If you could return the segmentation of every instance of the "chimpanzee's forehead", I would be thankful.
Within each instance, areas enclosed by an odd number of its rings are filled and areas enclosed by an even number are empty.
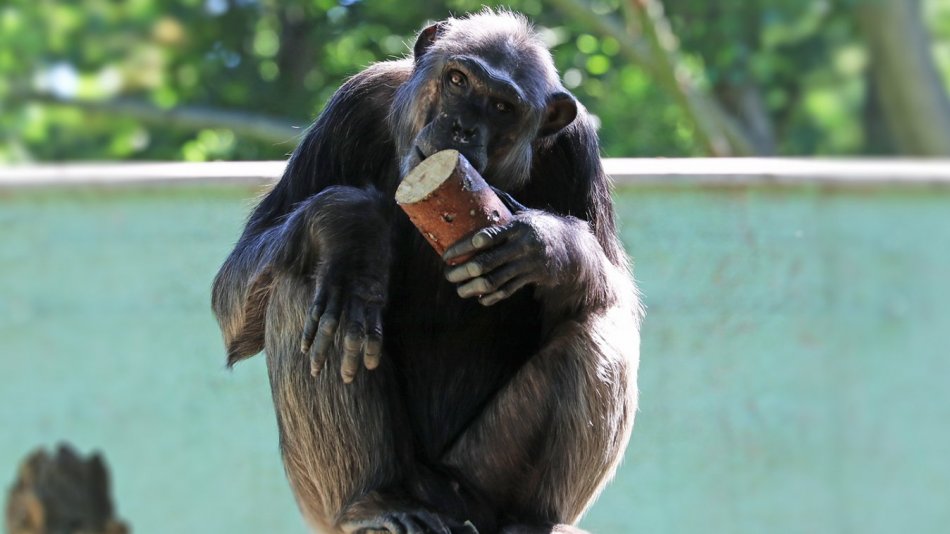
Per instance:
[[[498,96],[514,103],[537,105],[538,103],[532,100],[532,95],[526,94],[522,87],[524,83],[518,80],[502,65],[496,65],[476,53],[463,55],[450,56],[446,59],[445,68],[461,69],[470,76],[475,76],[476,83],[483,84],[492,92],[496,92]]]
[[[503,34],[494,34],[488,32],[456,39],[450,34],[436,43],[436,47],[440,48],[444,59],[455,57],[477,58],[492,71],[506,74],[508,78],[518,85],[527,100],[534,104],[543,105],[548,95],[558,84],[557,74],[553,69],[548,51],[530,39],[515,37]]]

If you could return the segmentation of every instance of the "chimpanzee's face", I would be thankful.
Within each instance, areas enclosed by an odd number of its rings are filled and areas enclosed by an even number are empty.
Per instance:
[[[525,98],[521,88],[506,72],[495,69],[477,57],[465,56],[453,56],[444,63],[438,83],[438,98],[434,100],[428,122],[416,137],[412,157],[422,159],[440,150],[452,148],[461,152],[478,171],[484,173],[490,162],[504,159],[509,151],[517,146],[516,140],[525,138],[534,139],[541,110],[534,109]]]
[[[512,191],[525,184],[529,178],[535,141],[558,132],[573,121],[577,113],[577,102],[560,86],[548,52],[536,43],[514,45],[510,42],[472,31],[448,30],[440,23],[423,30],[416,44],[414,68],[411,77],[397,92],[393,118],[402,174],[406,174],[421,161],[439,150],[456,148],[492,185]]]

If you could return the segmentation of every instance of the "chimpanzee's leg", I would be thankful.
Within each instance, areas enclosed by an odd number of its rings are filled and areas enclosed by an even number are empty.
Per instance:
[[[502,511],[516,523],[544,526],[576,522],[615,471],[630,436],[637,404],[636,377],[639,349],[639,337],[636,321],[628,310],[619,308],[559,324],[540,352],[527,362],[446,455],[445,462],[459,470]]]
[[[399,397],[393,365],[378,350],[383,333],[379,321],[388,274],[389,228],[374,213],[376,198],[370,192],[337,186],[318,194],[297,210],[305,218],[316,247],[315,263],[306,274],[294,269],[278,269],[274,275],[267,307],[264,343],[285,468],[297,501],[308,521],[322,532],[378,531],[400,533],[449,532],[440,518],[405,498],[401,487],[412,470],[405,410]],[[301,332],[317,332],[314,343],[302,342]]]

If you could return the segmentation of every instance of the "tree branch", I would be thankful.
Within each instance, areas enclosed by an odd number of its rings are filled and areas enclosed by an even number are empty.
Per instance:
[[[710,154],[718,156],[742,156],[754,154],[753,144],[735,122],[714,99],[697,88],[680,64],[675,37],[664,14],[662,4],[659,0],[629,0],[630,13],[636,20],[648,43],[654,59],[654,73],[662,84],[672,91],[693,121],[696,132]]]
[[[101,101],[62,99],[48,94],[33,93],[21,96],[22,100],[36,102],[46,105],[73,108],[93,115],[124,116],[157,126],[185,130],[199,130],[209,128],[220,128],[229,129],[239,136],[267,143],[278,144],[296,144],[298,138],[307,125],[297,126],[290,120],[250,113],[200,106],[181,106],[169,109],[163,109],[146,102],[128,99],[120,99]]]
[[[570,19],[575,20],[597,33],[616,39],[620,45],[620,54],[629,61],[642,67],[652,74],[654,70],[654,59],[652,53],[644,44],[637,41],[619,24],[611,18],[595,14],[580,0],[549,0],[555,7]]]
[[[612,37],[620,43],[620,54],[629,61],[642,67],[665,89],[673,95],[686,113],[693,125],[695,133],[708,154],[718,156],[741,156],[754,154],[753,144],[736,123],[711,96],[699,89],[680,66],[674,37],[658,0],[631,0],[629,12],[642,31],[644,39],[637,39],[612,19],[594,14],[581,0],[552,0],[553,4],[566,15],[588,26],[595,32]]]

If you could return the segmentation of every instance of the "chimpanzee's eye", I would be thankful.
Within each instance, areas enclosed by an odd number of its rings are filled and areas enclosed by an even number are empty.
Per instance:
[[[507,103],[503,101],[495,101],[494,108],[497,112],[502,113],[506,113],[511,111],[511,106]]]
[[[458,87],[464,87],[467,82],[466,78],[464,74],[457,70],[454,70],[449,73],[449,82]]]

